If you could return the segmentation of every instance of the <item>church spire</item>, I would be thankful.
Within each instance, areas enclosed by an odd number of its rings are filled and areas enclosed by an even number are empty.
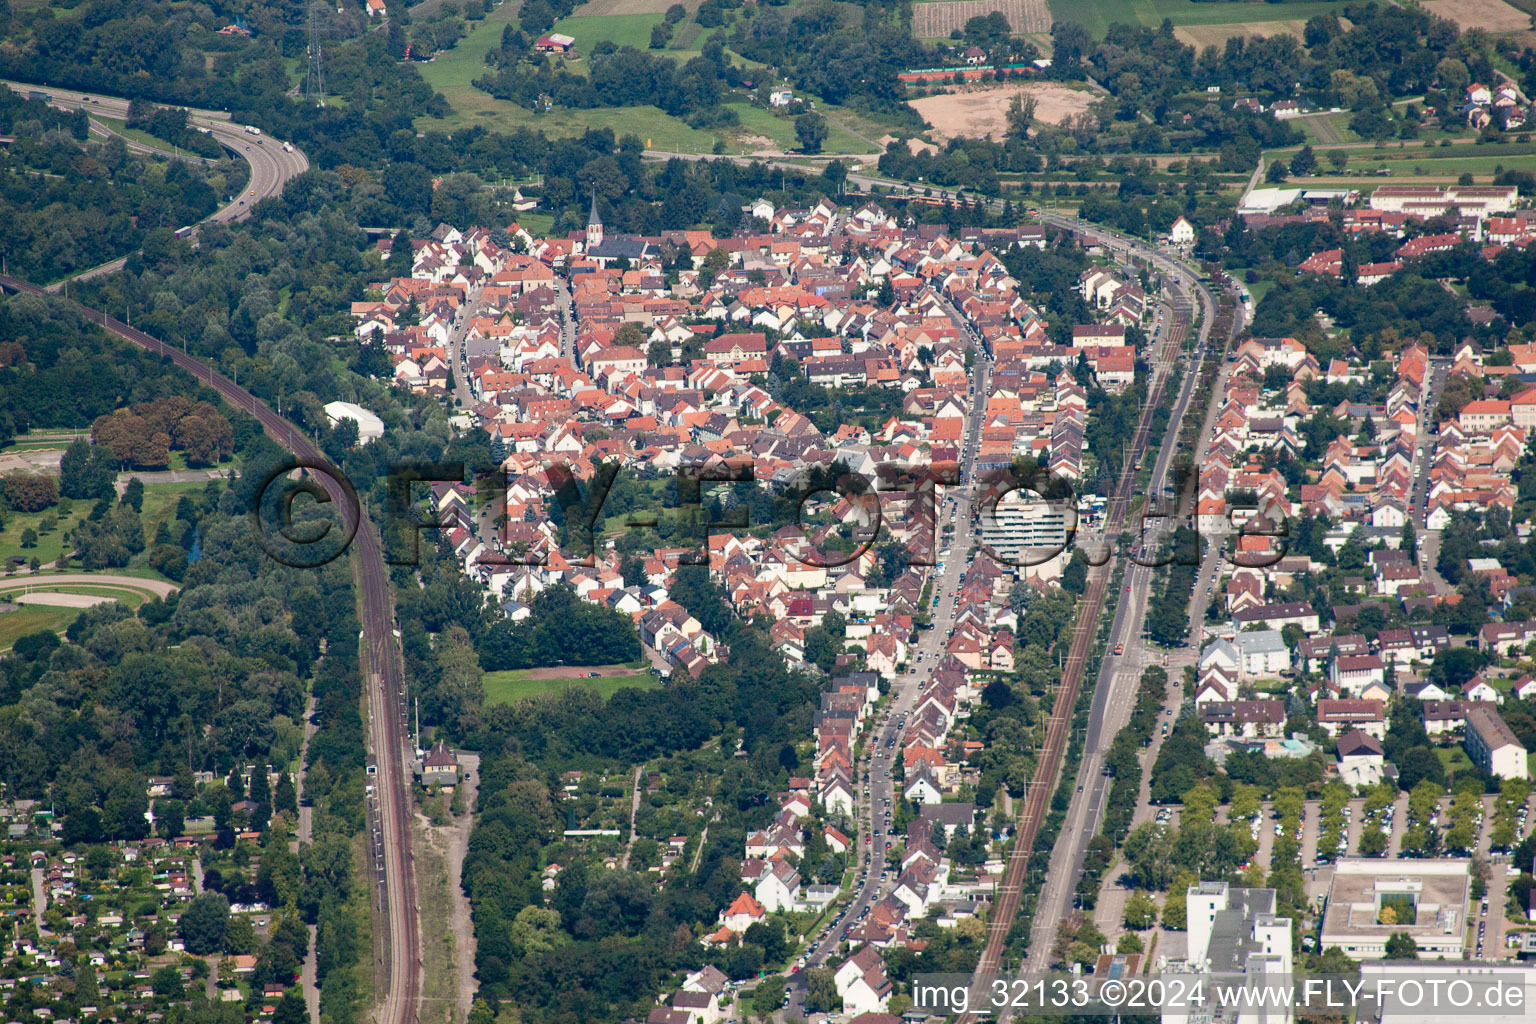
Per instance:
[[[591,197],[591,202],[588,221],[586,228],[586,240],[587,248],[591,249],[601,245],[603,238],[603,227],[596,200],[594,188]]]

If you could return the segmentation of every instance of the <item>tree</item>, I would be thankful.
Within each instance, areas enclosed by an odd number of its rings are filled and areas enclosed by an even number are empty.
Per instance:
[[[14,510],[27,513],[40,511],[54,504],[58,498],[58,487],[51,476],[32,473],[15,473],[0,479],[6,504]]]
[[[1138,930],[1146,930],[1155,926],[1157,918],[1157,905],[1148,893],[1139,890],[1127,901],[1124,912],[1124,920],[1127,927]]]
[[[833,970],[826,968],[816,968],[807,972],[807,992],[805,1002],[806,1011],[812,1013],[832,1013],[841,1009],[842,1002],[837,990]]]
[[[1006,115],[1009,135],[1021,139],[1027,137],[1028,130],[1035,117],[1037,102],[1035,97],[1021,92],[1016,94],[1011,98]]]
[[[115,474],[114,459],[111,453],[102,446],[92,444],[83,437],[72,442],[61,457],[59,488],[65,497],[79,499],[95,499],[110,493]]]
[[[1290,168],[1291,174],[1298,176],[1310,175],[1315,170],[1317,162],[1312,148],[1309,144],[1304,146],[1293,156],[1290,162]]]
[[[296,788],[290,773],[281,772],[274,796],[273,809],[280,812],[298,813]]]
[[[820,153],[824,142],[828,136],[829,132],[826,121],[822,116],[813,112],[806,112],[795,119],[795,132],[802,152],[810,154]]]
[[[20,548],[27,549],[35,548],[38,543],[38,535],[35,529],[28,527],[23,530],[20,539]]]
[[[1080,23],[1068,21],[1053,22],[1051,30],[1052,40],[1052,56],[1054,61],[1062,66],[1069,67],[1077,64],[1093,50],[1093,38],[1086,28]]]
[[[1187,889],[1197,883],[1197,877],[1192,871],[1182,871],[1174,878],[1164,902],[1162,917],[1164,927],[1173,930],[1184,930],[1187,926]]]
[[[382,178],[382,184],[387,197],[408,215],[428,214],[433,197],[433,190],[430,172],[414,162],[390,162],[385,167]]]
[[[1391,935],[1385,944],[1385,955],[1388,960],[1399,959],[1407,959],[1414,960],[1418,959],[1418,947],[1412,936],[1405,932],[1396,932]]]
[[[1363,856],[1373,857],[1382,855],[1388,850],[1388,842],[1386,834],[1377,827],[1367,827],[1362,833],[1359,845],[1359,853]]]
[[[230,955],[247,955],[255,953],[257,948],[257,938],[252,920],[247,915],[232,915],[227,923],[223,948],[224,952]]]
[[[1287,180],[1287,170],[1285,164],[1279,160],[1274,160],[1270,164],[1266,173],[1266,180],[1271,183],[1282,183]]]
[[[160,836],[167,839],[173,839],[182,834],[185,827],[185,806],[179,799],[163,798],[155,802],[154,809],[156,829]]]
[[[1453,97],[1460,97],[1471,83],[1470,72],[1466,63],[1453,57],[1446,57],[1438,62],[1435,69],[1435,76],[1439,83],[1441,90]]]
[[[284,992],[275,1009],[272,1020],[273,1024],[306,1024],[308,1017],[307,1009],[305,1001],[296,988],[291,987]]]
[[[512,948],[521,958],[549,952],[569,942],[569,936],[562,930],[560,913],[552,908],[529,905],[519,910],[508,933]]]
[[[765,1018],[769,1017],[781,1008],[786,988],[785,978],[778,976],[771,976],[761,980],[753,993],[751,1002],[752,1012],[756,1016]]]
[[[650,344],[646,350],[647,362],[650,367],[657,368],[669,365],[672,358],[671,346],[667,342],[659,340]]]
[[[142,513],[143,507],[144,486],[139,477],[133,475],[125,486],[123,495],[119,502],[121,506],[128,507],[137,513]]]
[[[168,999],[181,999],[184,995],[184,986],[180,971],[174,964],[168,964],[154,971],[151,977],[151,988],[156,996]]]
[[[205,892],[193,898],[187,906],[178,923],[178,932],[183,940],[188,952],[200,956],[222,951],[229,919],[229,902],[223,894]]]

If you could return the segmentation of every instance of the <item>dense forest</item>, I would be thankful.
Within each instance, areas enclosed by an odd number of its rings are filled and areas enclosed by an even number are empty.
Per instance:
[[[85,115],[61,111],[7,89],[0,91],[0,135],[15,136],[12,142],[0,148],[0,219],[7,227],[0,235],[0,251],[10,272],[42,283],[102,263],[144,246],[161,242],[179,227],[202,219],[216,209],[224,195],[241,188],[249,172],[245,162],[221,159],[208,165],[131,153],[119,137],[103,142],[89,140]]]

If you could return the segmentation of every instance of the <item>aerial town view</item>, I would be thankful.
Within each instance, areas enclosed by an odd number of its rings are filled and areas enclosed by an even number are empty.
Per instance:
[[[1536,1015],[1536,0],[165,0],[0,0],[0,1024],[1044,1024],[1412,1024]]]

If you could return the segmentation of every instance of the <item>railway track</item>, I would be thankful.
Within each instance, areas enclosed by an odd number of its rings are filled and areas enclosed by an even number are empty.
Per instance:
[[[53,297],[112,334],[174,362],[219,392],[227,401],[258,419],[268,436],[299,459],[328,471],[313,474],[345,517],[348,530],[357,527],[350,551],[354,580],[362,599],[366,688],[372,728],[372,750],[379,786],[378,815],[383,848],[382,897],[390,921],[386,933],[387,988],[379,1024],[416,1024],[421,983],[421,947],[411,842],[411,808],[406,779],[403,668],[392,638],[393,615],[388,576],[379,540],[359,507],[353,507],[339,481],[341,474],[302,433],[259,399],[205,363],[105,313],[71,300]],[[0,274],[0,288],[49,298],[43,288],[21,279]]]
[[[1001,975],[1008,940],[1021,904],[1034,847],[1045,820],[1070,738],[1071,724],[1116,560],[1112,558],[1091,572],[1073,629],[1037,770],[1029,784],[1003,880],[998,888],[984,946],[975,974],[969,1006],[987,1006],[989,980]],[[1140,459],[1149,438],[1155,411],[1161,404],[1167,381],[1190,328],[1192,306],[1187,293],[1176,293],[1172,302],[1173,318],[1157,359],[1152,384],[1105,517],[1103,536],[1112,542],[1122,530],[1136,483]],[[974,1011],[961,1015],[961,1024],[975,1024],[981,1017]]]

